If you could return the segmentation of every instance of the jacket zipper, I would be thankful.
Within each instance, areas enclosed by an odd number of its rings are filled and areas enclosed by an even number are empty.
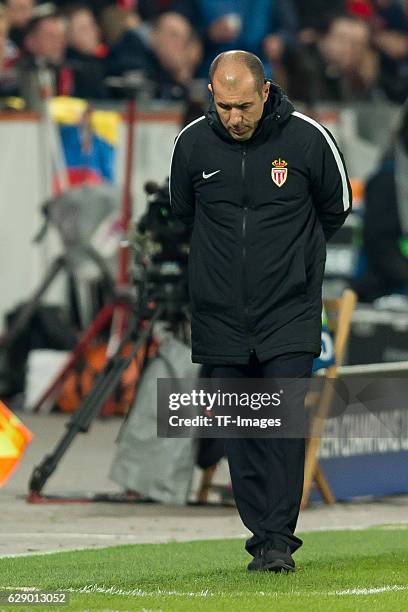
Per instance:
[[[249,321],[248,295],[247,286],[247,274],[246,267],[247,249],[246,245],[247,223],[248,210],[247,199],[247,195],[245,186],[246,166],[246,159],[247,151],[245,145],[243,147],[241,163],[241,169],[244,192],[244,202],[242,224],[242,237],[243,241],[242,246],[243,268],[243,295],[244,317],[244,326],[248,338],[250,354],[255,350],[252,345]]]

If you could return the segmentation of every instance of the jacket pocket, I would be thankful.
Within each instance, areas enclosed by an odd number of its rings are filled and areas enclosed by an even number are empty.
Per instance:
[[[189,292],[193,312],[209,313],[213,314],[228,311],[235,306],[235,301],[232,286],[232,278],[225,271],[221,264],[218,265],[209,258],[205,259],[201,257],[199,253],[195,251],[192,258],[190,250],[189,271]]]
[[[303,248],[299,248],[291,253],[281,253],[279,257],[274,258],[272,265],[267,269],[261,270],[257,278],[257,267],[254,268],[253,281],[251,285],[251,295],[255,296],[254,302],[257,306],[260,312],[277,308],[285,308],[288,303],[292,304],[296,300],[304,301],[307,289],[307,279]]]

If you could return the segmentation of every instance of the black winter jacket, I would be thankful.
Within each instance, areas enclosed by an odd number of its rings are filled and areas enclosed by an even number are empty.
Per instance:
[[[321,291],[326,255],[326,242],[343,223],[351,208],[351,191],[343,158],[329,132],[314,120],[297,112],[280,88],[272,84],[262,118],[253,136],[246,142],[235,141],[223,126],[212,102],[206,115],[194,121],[183,129],[176,140],[171,163],[170,188],[171,205],[176,216],[193,226],[189,264],[189,284],[192,309],[192,358],[194,362],[214,364],[245,364],[253,350],[261,362],[287,352],[305,352],[320,353],[321,315]]]
[[[380,167],[367,183],[365,194],[365,205],[363,235],[363,250],[366,257],[367,268],[363,277],[354,280],[353,286],[361,300],[370,302],[379,297],[393,293],[406,293],[408,288],[408,260],[400,250],[399,242],[403,235],[400,220],[396,185],[394,153],[390,150],[384,159]]]

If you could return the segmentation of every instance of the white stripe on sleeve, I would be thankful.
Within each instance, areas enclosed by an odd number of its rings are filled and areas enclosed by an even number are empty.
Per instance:
[[[338,150],[336,146],[324,128],[317,122],[308,116],[296,111],[291,114],[311,124],[315,127],[322,133],[330,147],[335,159],[341,177],[343,194],[343,205],[344,211],[347,211],[351,205],[344,163],[343,163]]]
[[[171,171],[173,159],[175,148],[180,137],[183,133],[185,131],[196,123],[205,119],[205,115],[204,115],[194,120],[183,128],[177,136],[175,140],[173,148],[170,162],[169,181],[169,187],[170,201],[171,199]]]

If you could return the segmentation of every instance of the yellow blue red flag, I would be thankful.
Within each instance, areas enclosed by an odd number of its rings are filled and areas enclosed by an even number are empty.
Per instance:
[[[51,117],[59,127],[69,183],[70,186],[86,183],[96,184],[106,181],[110,182],[114,180],[115,157],[119,136],[120,114],[116,112],[92,109],[86,101],[81,99],[61,96],[51,100],[50,107]]]

